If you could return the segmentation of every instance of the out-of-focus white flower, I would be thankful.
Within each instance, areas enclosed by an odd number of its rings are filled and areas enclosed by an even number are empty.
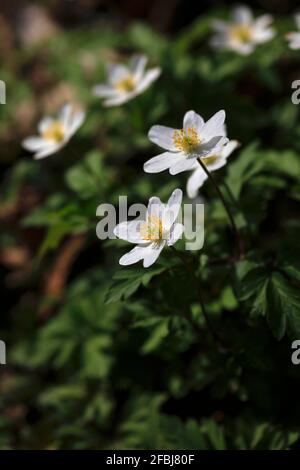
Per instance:
[[[229,49],[244,55],[252,53],[256,46],[256,45],[267,42],[274,37],[275,33],[274,29],[269,26],[273,20],[272,16],[268,14],[263,15],[255,19],[251,10],[248,6],[240,6],[233,9],[233,13],[232,14],[233,20],[228,22],[220,20],[215,20],[213,23],[213,27],[216,33],[211,42],[212,46],[218,48]]]
[[[239,145],[238,141],[234,140],[230,140],[220,151],[219,153],[215,153],[210,155],[206,157],[201,157],[201,161],[207,168],[211,172],[216,170],[222,167],[227,164],[227,159],[231,154]],[[192,173],[187,182],[187,193],[189,198],[195,198],[197,195],[199,190],[202,186],[204,182],[208,177],[203,168],[196,161]]]
[[[225,136],[225,130],[224,126],[225,116],[225,111],[221,110],[214,115],[205,123],[202,117],[193,111],[188,111],[184,117],[182,129],[175,129],[158,125],[151,127],[148,136],[150,140],[167,151],[151,159],[144,164],[144,171],[148,173],[157,173],[169,169],[170,174],[174,175],[193,168],[197,158],[213,154],[219,153],[228,140]]]
[[[82,111],[73,112],[71,104],[66,104],[60,110],[57,118],[45,117],[39,122],[38,126],[39,136],[32,136],[23,140],[22,145],[25,149],[34,153],[34,159],[42,159],[58,151],[67,144],[70,139],[82,124],[85,118],[85,113]]]
[[[166,246],[172,246],[182,235],[184,231],[184,226],[180,223],[176,223],[182,200],[182,191],[176,188],[173,192],[166,205],[162,203],[158,197],[153,197],[149,199],[145,221],[137,220],[129,222],[123,222],[116,226],[113,233],[119,238],[138,245],[130,251],[121,257],[119,261],[120,265],[130,265],[142,260],[145,268],[150,266],[156,261],[162,250]]]
[[[296,32],[291,32],[286,34],[286,37],[289,42],[289,47],[294,50],[299,49],[300,47],[300,31]],[[298,30],[300,30],[300,14],[296,14],[298,15],[295,15],[295,20]]]
[[[129,65],[125,66],[124,64],[113,64],[108,67],[108,83],[97,85],[92,90],[94,95],[99,97],[104,98],[104,106],[108,107],[121,105],[142,93],[159,77],[161,70],[159,67],[149,69],[146,72],[145,69],[148,59],[145,55],[134,55],[131,59]]]

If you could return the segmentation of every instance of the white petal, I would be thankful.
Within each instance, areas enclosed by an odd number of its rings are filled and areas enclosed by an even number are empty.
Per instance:
[[[183,233],[184,233],[184,225],[180,223],[175,223],[172,227],[171,229],[169,238],[167,242],[168,246],[172,246],[173,245],[181,238]]]
[[[269,28],[269,29],[262,30],[260,29],[254,30],[254,34],[253,39],[256,43],[260,44],[266,42],[270,40],[275,36],[275,32],[273,29]]]
[[[64,145],[64,143],[56,144],[50,143],[46,145],[45,148],[39,151],[35,154],[33,158],[37,160],[40,159],[44,158],[59,151]]]
[[[130,61],[130,68],[135,78],[138,82],[140,81],[143,75],[148,60],[147,56],[141,54],[137,54],[132,57]]]
[[[234,20],[238,23],[251,23],[252,19],[253,21],[253,16],[252,12],[249,7],[245,5],[240,5],[242,6],[235,7],[233,10],[233,16]]]
[[[33,137],[29,137],[23,140],[22,143],[23,148],[29,151],[35,152],[47,145],[47,141],[45,141],[45,139],[41,137],[37,137],[31,136]]]
[[[155,263],[166,243],[165,240],[164,240],[159,243],[151,243],[151,244],[147,250],[145,253],[143,265],[145,268],[149,267],[153,264]]]
[[[273,19],[272,15],[268,14],[265,14],[256,19],[254,25],[255,29],[259,29],[261,30],[268,29],[268,28],[273,21]]]
[[[142,93],[143,92],[158,78],[161,73],[161,69],[157,67],[158,68],[154,68],[147,71],[144,76],[138,84],[136,88],[135,92],[137,95]]]
[[[173,192],[170,197],[166,206],[165,212],[164,223],[164,229],[168,231],[177,218],[181,207],[182,199],[183,194],[181,189],[176,188]]]
[[[202,117],[194,111],[191,110],[186,113],[184,117],[183,125],[184,129],[193,128],[195,128],[200,133],[204,125],[204,121]]]
[[[65,104],[61,109],[59,112],[58,116],[59,120],[66,129],[69,125],[71,119],[72,113],[72,106],[69,104]]]
[[[202,168],[201,168],[198,163],[199,168],[193,171],[192,175],[189,178],[187,182],[187,193],[189,198],[194,198],[197,196],[199,188],[201,188],[206,179],[208,178],[206,174]]]
[[[214,161],[211,163],[210,164],[209,158],[202,157],[201,159],[209,171],[214,171],[226,165],[227,162],[226,158],[222,157],[220,154],[219,156],[215,156]]]
[[[199,146],[198,151],[197,149],[198,156],[204,157],[207,156],[214,155],[220,153],[224,145],[228,143],[228,137],[217,136],[215,137],[214,137],[204,144]]]
[[[135,221],[126,222],[122,222],[115,227],[113,233],[119,238],[128,242],[138,244],[144,244],[149,243],[149,242],[142,239],[140,233],[140,229],[142,221],[141,221],[133,220]]]
[[[174,144],[174,142],[173,138],[175,129],[168,127],[159,125],[155,125],[150,128],[148,135],[148,137],[150,141],[167,150],[174,151],[178,151]]]
[[[181,160],[174,165],[170,168],[169,172],[171,175],[175,175],[182,172],[189,170],[191,170],[193,167],[195,162],[195,158],[189,158],[185,157],[187,158]]]
[[[111,97],[116,95],[117,94],[118,94],[117,90],[113,87],[109,85],[99,84],[101,85],[97,85],[92,88],[92,92],[94,96],[103,97]]]
[[[164,219],[165,210],[165,206],[161,201],[159,198],[154,196],[149,199],[146,217],[148,220],[149,216],[153,216],[157,217],[161,219]]]
[[[117,96],[107,99],[102,104],[106,107],[112,107],[121,105],[129,101],[136,96],[132,93],[119,93],[115,95]]]
[[[234,43],[228,44],[228,48],[231,49],[240,54],[246,56],[250,54],[254,51],[255,47],[256,46],[252,43],[243,43],[238,42]]]
[[[124,266],[133,264],[143,259],[149,249],[149,245],[146,247],[142,246],[138,246],[134,247],[131,251],[122,256],[119,261],[119,264]]]
[[[289,47],[294,50],[299,49],[300,47],[300,33],[296,32],[294,32],[286,34],[286,37],[289,42]]]
[[[109,83],[113,85],[120,80],[128,76],[130,73],[129,68],[122,64],[109,64],[108,67],[108,79]]]
[[[228,32],[229,27],[228,23],[222,20],[214,20],[212,24],[213,28],[216,32],[223,33],[223,34]]]
[[[295,21],[298,28],[299,30],[300,28],[300,14],[296,14],[295,17]]]
[[[201,137],[206,141],[207,141],[216,136],[224,135],[224,124],[226,116],[225,111],[221,110],[216,113],[205,123],[201,133]]]
[[[152,158],[145,163],[143,168],[146,173],[158,173],[167,169],[168,169],[177,162],[187,157],[180,153],[176,153],[166,152]]]
[[[40,134],[43,134],[48,127],[54,122],[54,119],[51,117],[45,117],[39,122],[38,126],[38,130]]]
[[[79,128],[83,123],[85,119],[86,114],[82,111],[81,111],[74,113],[74,114],[71,118],[69,124],[69,128],[67,128],[67,138],[70,138]]]
[[[240,144],[239,143],[237,140],[230,140],[223,148],[221,152],[222,157],[227,158],[231,155],[236,148],[239,147]]]

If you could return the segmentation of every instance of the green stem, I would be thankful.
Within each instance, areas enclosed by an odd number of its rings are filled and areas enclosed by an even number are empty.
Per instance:
[[[217,343],[220,348],[222,352],[227,352],[228,348],[224,344],[222,339],[215,330],[212,324],[208,314],[206,310],[198,280],[195,274],[192,266],[187,262],[185,258],[175,247],[171,246],[170,248],[183,263],[187,271],[191,276],[196,290],[197,298],[201,308],[204,317],[209,331],[210,331],[211,335]],[[193,318],[190,318],[190,320],[196,329],[201,332],[199,325],[195,322]]]
[[[239,254],[239,258],[242,258],[244,255],[244,243],[240,233],[236,225],[234,218],[230,209],[226,201],[226,200],[213,176],[209,171],[206,166],[202,161],[200,157],[197,160],[201,167],[208,177],[215,189],[226,211],[231,224],[233,230],[236,236],[236,238],[238,245]]]

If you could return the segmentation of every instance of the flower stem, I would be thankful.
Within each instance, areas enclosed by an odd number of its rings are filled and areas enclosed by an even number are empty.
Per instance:
[[[244,243],[240,233],[237,227],[233,216],[230,208],[226,201],[226,200],[213,176],[209,171],[206,166],[202,161],[200,157],[197,159],[199,164],[208,177],[215,189],[226,211],[231,224],[233,230],[236,236],[236,238],[238,246],[239,254],[239,258],[242,258],[244,255]]]
[[[193,268],[190,264],[180,252],[173,246],[169,247],[183,263],[187,271],[191,276],[196,290],[197,298],[201,308],[204,317],[209,331],[210,331],[211,335],[214,339],[220,348],[221,352],[228,352],[228,348],[225,345],[222,339],[219,335],[215,330],[212,324],[208,314],[206,310],[198,280],[194,272]],[[193,318],[189,319],[193,325],[198,331],[200,330],[199,325],[195,322]]]

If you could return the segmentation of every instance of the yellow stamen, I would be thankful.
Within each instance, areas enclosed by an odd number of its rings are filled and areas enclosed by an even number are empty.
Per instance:
[[[253,36],[253,34],[251,26],[246,24],[236,24],[238,25],[233,25],[230,29],[229,33],[232,39],[241,43],[246,43],[250,42]]]
[[[187,128],[188,129],[175,130],[173,136],[173,140],[175,147],[179,150],[184,152],[188,154],[190,154],[194,152],[201,142],[201,140],[195,128],[191,127]]]
[[[51,140],[56,142],[60,142],[64,139],[65,133],[64,128],[61,122],[59,121],[54,121],[46,128],[42,134],[42,137],[47,140]]]
[[[142,224],[141,223],[140,232],[141,237],[143,240],[152,241],[160,241],[163,237],[163,229],[162,220],[158,217],[154,215],[149,215],[147,221]]]
[[[125,78],[123,78],[115,83],[115,87],[118,91],[123,92],[130,92],[134,90],[136,86],[136,81],[134,77],[132,75],[128,74]]]

